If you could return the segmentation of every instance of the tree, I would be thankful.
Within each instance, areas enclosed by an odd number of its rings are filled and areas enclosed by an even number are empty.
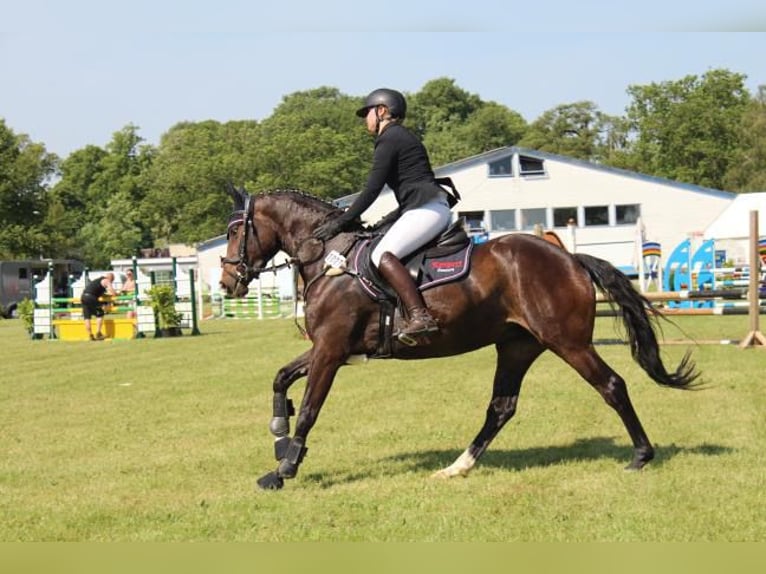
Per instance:
[[[258,176],[254,183],[257,189],[298,188],[321,197],[335,198],[358,191],[363,185],[372,151],[372,142],[354,114],[361,104],[359,99],[343,95],[336,88],[323,87],[287,95],[271,116],[261,123],[261,144],[258,160]]]
[[[98,146],[90,145],[70,154],[60,165],[60,179],[52,188],[49,195],[49,205],[45,221],[45,226],[51,239],[51,257],[84,259],[83,245],[80,236],[81,229],[89,222],[90,215],[89,208],[91,204],[90,189],[102,169],[101,162],[108,152]]]
[[[530,148],[587,160],[599,161],[608,156],[619,148],[618,127],[617,119],[602,113],[594,102],[582,101],[570,104],[563,104],[545,112],[530,125],[519,145]]]
[[[166,245],[172,242],[194,243],[221,233],[225,219],[230,210],[230,202],[225,193],[225,186],[229,181],[239,185],[256,178],[259,147],[259,125],[253,121],[241,121],[224,124],[211,120],[197,123],[180,122],[163,135],[151,166],[146,175],[145,185],[148,191],[142,203],[141,212],[157,242]]]
[[[470,93],[457,86],[454,79],[444,77],[428,81],[417,93],[408,96],[408,126],[422,138],[426,138],[429,133],[435,133],[463,123],[477,110],[481,107],[482,102],[479,96]]]
[[[465,143],[466,150],[465,157],[501,147],[516,145],[524,136],[528,128],[527,123],[521,115],[496,102],[487,102],[481,104],[473,113],[469,115],[464,125],[457,128],[456,133],[457,138]]]
[[[131,256],[141,247],[153,244],[148,226],[139,209],[146,192],[145,173],[151,165],[154,153],[153,147],[143,145],[136,126],[129,125],[114,134],[111,142],[103,149],[93,145],[76,151],[62,163],[62,178],[52,190],[46,226],[52,238],[57,240],[55,247],[58,256],[72,256],[80,258],[95,267],[105,267],[114,258]]]
[[[461,89],[452,78],[438,78],[425,84],[419,92],[408,96],[409,108],[406,125],[420,137],[428,150],[432,165],[438,166],[497,148],[516,144],[523,136],[527,128],[526,122],[521,115],[496,102],[485,102],[478,96]]]
[[[745,76],[724,70],[712,70],[700,77],[691,75],[679,80],[640,86],[629,86],[628,93],[634,98],[628,109],[628,117],[634,137],[630,161],[639,171],[676,180],[719,189],[724,187],[724,176],[732,165],[738,148],[741,121],[750,99],[744,84]]]
[[[48,153],[43,144],[33,142],[25,134],[17,135],[6,125],[5,120],[0,119],[0,258],[15,258],[48,256],[46,238],[43,226],[43,221],[47,208],[47,192],[50,179],[55,173],[58,160],[57,155]]]
[[[459,129],[466,124],[468,118],[483,105],[479,97],[458,87],[453,79],[444,77],[427,82],[419,92],[408,96],[408,111],[406,125],[420,137],[428,150],[431,161],[434,166],[442,165],[473,154],[469,152],[470,146],[458,136]]]
[[[739,192],[759,192],[766,191],[766,86],[760,86],[757,94],[749,104],[742,118],[739,128],[739,144],[730,164],[724,180],[726,189]]]

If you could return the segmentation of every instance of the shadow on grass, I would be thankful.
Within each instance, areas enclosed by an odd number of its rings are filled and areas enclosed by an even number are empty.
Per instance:
[[[477,468],[484,467],[514,471],[551,466],[564,463],[610,459],[624,467],[631,461],[633,453],[631,446],[616,443],[613,437],[593,437],[584,439],[579,439],[568,445],[506,450],[488,450],[477,464]],[[451,464],[463,451],[451,449],[449,450],[432,450],[403,453],[382,458],[379,465],[347,474],[328,475],[323,473],[307,473],[305,479],[317,483],[323,488],[329,488],[338,484],[351,483],[379,476],[394,476],[411,472],[435,472]],[[679,454],[689,454],[709,456],[719,456],[732,452],[732,448],[724,446],[705,443],[697,446],[655,445],[655,458],[649,465],[655,467],[663,465]]]

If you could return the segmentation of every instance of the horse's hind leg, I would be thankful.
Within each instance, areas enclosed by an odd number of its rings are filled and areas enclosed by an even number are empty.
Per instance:
[[[634,455],[633,459],[626,469],[631,470],[639,470],[654,458],[654,450],[631,403],[625,382],[610,366],[606,364],[591,345],[583,350],[574,352],[570,351],[557,353],[598,391],[607,404],[617,412],[631,438],[634,448]]]
[[[485,421],[480,431],[466,450],[449,466],[433,474],[433,478],[451,478],[457,476],[467,476],[478,460],[503,427],[515,414],[522,381],[528,369],[544,349],[532,336],[522,339],[516,339],[497,345],[497,362],[493,385],[492,397],[487,408]]]

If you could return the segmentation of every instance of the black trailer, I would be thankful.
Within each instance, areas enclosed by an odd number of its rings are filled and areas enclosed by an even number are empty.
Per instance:
[[[80,261],[68,259],[39,259],[37,260],[24,260],[0,261],[0,312],[6,317],[15,317],[18,304],[25,299],[32,299],[34,282],[43,279],[50,269],[53,276],[53,291],[54,297],[67,297],[70,283],[70,279],[78,279],[84,271],[84,264]]]

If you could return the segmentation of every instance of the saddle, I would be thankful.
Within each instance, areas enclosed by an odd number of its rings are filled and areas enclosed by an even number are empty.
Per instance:
[[[347,258],[333,251],[325,260],[326,266],[330,267],[327,274],[347,273],[355,277],[367,295],[380,304],[379,334],[376,352],[369,358],[387,358],[392,357],[394,346],[401,344],[393,338],[396,310],[400,303],[396,293],[379,274],[376,268],[371,261],[371,253],[383,236],[384,231],[377,231],[357,234],[357,241],[350,247]],[[436,286],[458,280],[469,273],[473,243],[464,230],[462,219],[448,227],[443,233],[414,253],[402,260],[421,292]],[[337,272],[333,273],[334,260],[337,256]]]
[[[463,227],[462,219],[452,224],[440,235],[412,254],[402,259],[402,264],[407,268],[421,292],[439,285],[458,280],[467,274],[470,269],[470,260],[473,244]],[[396,301],[397,294],[380,275],[371,260],[371,253],[384,235],[379,232],[371,235],[361,234],[361,241],[353,248],[349,261],[349,269],[357,278],[367,294],[376,301]]]

